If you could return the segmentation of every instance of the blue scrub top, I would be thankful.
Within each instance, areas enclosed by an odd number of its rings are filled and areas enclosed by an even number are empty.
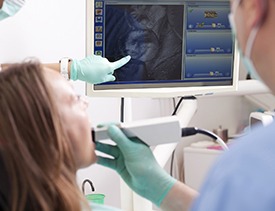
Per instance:
[[[194,203],[191,209],[193,211],[203,211],[207,210],[214,211],[257,211],[261,210],[266,211],[275,211],[275,122],[270,125],[265,127],[256,128],[246,136],[241,138],[226,152],[220,157],[208,175],[198,198]]]

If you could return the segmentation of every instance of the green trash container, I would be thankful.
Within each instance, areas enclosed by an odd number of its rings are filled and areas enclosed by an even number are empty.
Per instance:
[[[94,193],[95,189],[92,182],[88,179],[85,179],[82,184],[82,191],[88,201],[91,202],[99,204],[104,204],[104,200],[105,196],[104,194],[96,193],[89,194],[85,194],[85,185],[88,183],[90,186],[92,191],[93,191]]]
[[[104,204],[104,200],[105,196],[104,194],[88,194],[84,196],[86,197],[86,199],[91,202],[99,204]]]

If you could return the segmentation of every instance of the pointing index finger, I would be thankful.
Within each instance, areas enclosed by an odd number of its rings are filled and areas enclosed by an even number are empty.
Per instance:
[[[111,66],[113,70],[117,69],[123,66],[130,61],[131,57],[129,54],[128,56],[126,56],[116,61],[111,63]]]

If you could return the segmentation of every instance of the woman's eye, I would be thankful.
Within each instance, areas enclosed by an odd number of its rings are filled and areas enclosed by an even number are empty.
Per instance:
[[[81,96],[80,95],[76,95],[76,99],[78,102],[81,101]]]

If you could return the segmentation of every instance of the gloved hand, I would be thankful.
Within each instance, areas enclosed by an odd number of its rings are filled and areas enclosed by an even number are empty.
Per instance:
[[[99,156],[97,162],[102,165],[113,169],[117,171],[128,185],[131,188],[137,193],[142,196],[148,199],[159,207],[160,205],[174,184],[175,184],[176,180],[167,173],[164,169],[160,167],[155,158],[150,148],[137,138],[131,139],[127,138],[124,134],[118,127],[114,125],[110,125],[108,128],[108,133],[110,138],[118,145],[114,146],[97,142],[96,145],[96,150],[103,152],[115,158],[113,159]]]
[[[70,77],[73,81],[78,79],[89,83],[96,84],[115,80],[115,77],[113,76],[114,70],[119,68],[127,63],[131,58],[130,56],[127,56],[117,61],[113,62],[109,62],[107,59],[97,55],[92,55],[80,60],[73,60],[72,64],[71,65]]]

